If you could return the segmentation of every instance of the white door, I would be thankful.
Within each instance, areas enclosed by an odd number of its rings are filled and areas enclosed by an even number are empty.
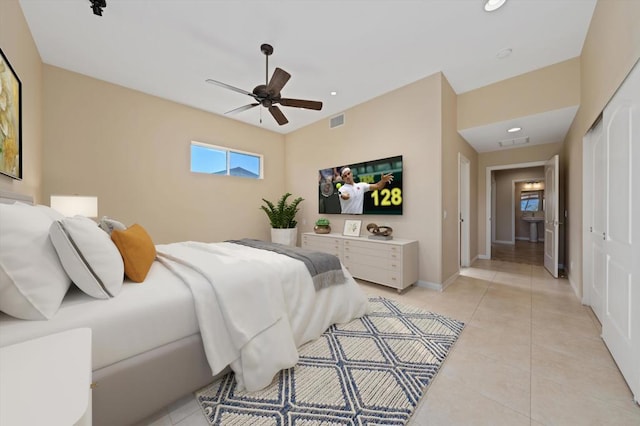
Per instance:
[[[558,276],[558,247],[559,243],[558,238],[559,216],[559,184],[558,180],[559,172],[559,156],[555,154],[545,165],[544,213],[545,217],[544,225],[544,266],[556,279]]]
[[[606,256],[605,251],[605,226],[606,202],[605,191],[607,156],[606,141],[601,120],[592,130],[589,135],[589,139],[586,145],[585,166],[586,178],[584,183],[585,193],[585,210],[584,214],[586,230],[583,243],[585,247],[584,258],[584,284],[588,286],[589,304],[601,323],[604,321],[604,292]]]
[[[469,221],[470,215],[470,163],[468,159],[459,153],[459,213],[458,215],[459,219],[459,265],[463,267],[470,267],[470,225]]]
[[[632,218],[640,219],[640,181],[633,173],[640,173],[640,155],[638,151],[640,144],[640,66],[636,65],[634,69],[607,106],[603,113],[603,123],[606,151],[604,194],[604,214],[605,224],[603,246],[605,263],[604,268],[604,318],[602,322],[602,337],[633,393],[636,401],[640,400],[640,282],[638,278],[640,271],[640,233],[637,225],[633,227]]]

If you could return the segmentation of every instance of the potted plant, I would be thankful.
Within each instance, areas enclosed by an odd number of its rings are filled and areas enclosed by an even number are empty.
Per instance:
[[[326,218],[318,218],[320,219],[316,220],[314,228],[314,232],[318,234],[327,234],[331,232],[330,221]]]
[[[299,210],[298,205],[305,199],[298,197],[288,204],[287,199],[292,195],[286,192],[280,199],[276,205],[272,202],[263,198],[266,205],[260,207],[268,216],[271,226],[271,238],[272,242],[293,246],[295,246],[297,241],[296,214]]]

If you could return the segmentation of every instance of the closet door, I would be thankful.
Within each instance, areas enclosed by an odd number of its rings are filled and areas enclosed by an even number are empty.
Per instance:
[[[604,322],[606,253],[605,251],[606,205],[607,149],[602,121],[600,121],[591,132],[589,143],[584,148],[589,150],[587,157],[589,162],[584,166],[590,168],[590,176],[584,183],[586,191],[585,198],[589,198],[586,204],[590,221],[584,224],[589,230],[583,242],[586,246],[584,283],[589,286],[590,300],[591,307],[601,324]]]
[[[640,145],[640,66],[636,66],[603,112],[603,122],[606,150],[605,155],[604,210],[605,227],[603,236],[604,264],[604,318],[602,324],[602,336],[605,342],[632,391],[637,402],[640,398],[640,284],[638,277],[640,258],[639,231],[640,223],[632,224],[632,218],[640,219],[640,180],[637,175],[640,171],[640,157],[638,153]]]

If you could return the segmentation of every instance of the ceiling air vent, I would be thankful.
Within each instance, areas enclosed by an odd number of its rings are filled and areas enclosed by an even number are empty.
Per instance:
[[[330,119],[330,128],[335,128],[344,124],[344,113],[340,114],[331,118]]]
[[[528,143],[529,143],[529,137],[522,137],[518,138],[510,139],[503,140],[498,142],[499,146],[504,147],[511,147],[520,145],[524,145]]]

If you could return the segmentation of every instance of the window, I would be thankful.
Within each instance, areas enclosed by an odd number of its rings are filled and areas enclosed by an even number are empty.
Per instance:
[[[540,211],[540,205],[541,191],[521,191],[521,202],[520,211]]]
[[[246,177],[256,179],[262,179],[262,167],[263,159],[262,155],[245,152],[198,142],[191,142],[191,171],[197,173],[202,173]]]

